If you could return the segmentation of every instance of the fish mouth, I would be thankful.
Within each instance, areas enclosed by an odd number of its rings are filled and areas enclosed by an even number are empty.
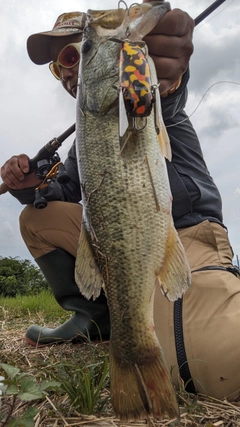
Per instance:
[[[71,87],[70,92],[71,90],[72,96],[76,98],[77,92],[77,85],[73,85],[75,86]]]
[[[69,94],[75,98],[76,98],[77,94],[77,83],[76,85],[73,81],[72,83],[70,80],[66,83],[66,89]]]

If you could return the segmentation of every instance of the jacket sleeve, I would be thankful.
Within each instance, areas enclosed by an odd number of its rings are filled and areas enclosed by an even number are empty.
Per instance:
[[[58,200],[76,203],[81,200],[81,195],[79,179],[77,163],[76,154],[76,145],[74,140],[74,142],[68,153],[68,156],[64,164],[65,169],[71,180],[66,184],[60,184],[56,179],[52,182],[46,187],[41,190],[41,195],[48,201]],[[11,195],[18,199],[21,204],[32,204],[35,199],[35,187],[19,190],[11,190],[9,191]]]
[[[168,121],[172,121],[172,120],[177,113],[184,109],[186,104],[188,94],[187,89],[187,85],[189,78],[189,69],[183,74],[181,83],[178,89],[172,94],[170,94],[166,97],[161,97],[162,112],[163,116],[164,122]]]

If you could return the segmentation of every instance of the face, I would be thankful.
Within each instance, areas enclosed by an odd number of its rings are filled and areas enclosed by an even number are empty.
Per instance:
[[[60,71],[60,80],[65,90],[72,96],[76,99],[78,75],[79,62],[72,68],[65,68],[59,65]],[[50,49],[52,61],[57,61],[58,56],[62,49],[66,46],[71,43],[75,43],[80,42],[82,38],[82,34],[77,34],[72,36],[60,37],[54,37],[51,42]]]

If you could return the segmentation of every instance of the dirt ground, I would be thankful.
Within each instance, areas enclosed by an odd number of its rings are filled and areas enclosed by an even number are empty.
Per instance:
[[[39,412],[35,419],[35,423],[34,427],[92,427],[135,427],[146,426],[150,427],[171,426],[184,426],[195,427],[199,426],[212,427],[231,427],[240,426],[240,403],[232,404],[226,401],[219,401],[203,396],[198,396],[188,395],[181,386],[177,394],[181,413],[179,421],[149,419],[136,422],[130,422],[124,423],[115,418],[109,402],[109,411],[100,414],[90,415],[79,414],[75,409],[71,408],[67,395],[60,396],[53,394],[40,401],[35,402],[34,405],[38,408]],[[0,362],[17,366],[21,371],[39,377],[39,367],[50,370],[62,360],[71,360],[82,352],[86,351],[85,344],[71,344],[55,345],[39,348],[35,348],[28,345],[24,339],[24,333],[27,326],[28,319],[26,319],[26,325],[22,324],[17,326],[9,324],[5,321],[0,322]],[[22,414],[30,404],[33,405],[33,402],[22,402],[20,401],[16,403],[14,414]],[[7,409],[7,399],[2,397],[2,410]],[[0,371],[0,376],[4,373]]]

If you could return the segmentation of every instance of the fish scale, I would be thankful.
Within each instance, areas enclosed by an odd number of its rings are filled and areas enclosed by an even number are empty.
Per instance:
[[[144,140],[148,130],[139,132],[137,146],[134,141],[134,150],[127,148],[124,155],[120,157],[120,149],[118,139],[118,123],[113,119],[115,126],[115,133],[113,124],[108,120],[108,124],[101,136],[103,140],[108,141],[110,128],[115,136],[115,143],[100,145],[94,139],[91,148],[91,153],[80,151],[81,163],[81,183],[84,201],[86,201],[87,209],[91,214],[91,226],[101,242],[106,240],[105,254],[112,254],[111,244],[115,245],[117,234],[119,243],[119,232],[129,236],[130,230],[138,229],[139,246],[143,251],[146,232],[144,227],[147,227],[149,242],[157,241],[159,249],[165,245],[167,234],[166,224],[169,225],[170,203],[170,192],[166,178],[166,169],[157,144],[153,145],[149,141],[149,147],[141,146],[141,138]],[[90,123],[91,137],[94,132],[99,132],[99,124],[97,118],[93,115],[88,114],[85,121]],[[149,165],[152,175],[156,175],[154,185],[158,200],[161,201],[160,213],[157,210],[146,158],[147,156]],[[131,241],[131,235],[128,242],[122,238],[122,242],[128,251]],[[108,218],[108,221],[114,225],[106,230],[104,218]],[[161,179],[159,172],[161,168],[160,163],[162,163],[165,178]],[[156,222],[162,239],[157,238]],[[159,255],[157,254],[157,265],[159,265]],[[109,241],[109,232],[113,240]],[[166,218],[162,213],[166,211]],[[88,132],[86,127],[86,139]],[[148,214],[152,211],[152,217]],[[131,150],[133,155],[129,156]],[[101,251],[103,246],[102,242]]]
[[[110,376],[112,405],[117,416],[124,420],[136,420],[148,416],[159,417],[167,414],[171,417],[178,416],[178,407],[174,391],[161,347],[154,330],[153,311],[154,291],[156,285],[161,285],[163,291],[170,300],[178,299],[186,290],[190,282],[189,268],[182,245],[174,228],[171,213],[171,195],[165,162],[155,128],[154,112],[147,119],[147,125],[140,131],[129,128],[126,134],[127,141],[124,145],[119,137],[118,82],[118,67],[121,44],[110,40],[109,21],[107,31],[104,26],[104,14],[95,24],[96,13],[92,12],[91,17],[85,28],[82,47],[77,108],[77,145],[80,181],[83,200],[83,219],[76,262],[76,280],[82,293],[88,298],[98,296],[103,285],[106,291],[111,323],[111,333],[109,353],[110,361]],[[149,58],[152,82],[157,85],[157,78],[153,61]],[[159,11],[160,17],[167,7],[161,3]]]

